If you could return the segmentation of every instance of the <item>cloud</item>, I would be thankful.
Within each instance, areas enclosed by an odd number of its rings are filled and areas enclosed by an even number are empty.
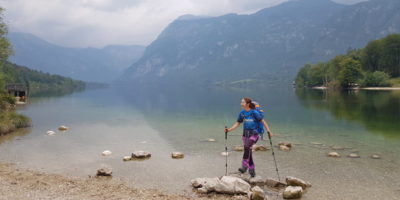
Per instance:
[[[153,41],[164,28],[175,19],[181,15],[190,14],[206,16],[216,16],[231,13],[235,13],[246,14],[255,12],[260,9],[278,4],[288,0],[253,0],[249,1],[239,0],[76,0],[72,1],[58,0],[0,0],[0,5],[6,9],[5,14],[5,18],[10,27],[10,31],[28,32],[43,38],[51,42],[65,46],[86,47],[99,47],[111,44],[135,44],[146,45]]]

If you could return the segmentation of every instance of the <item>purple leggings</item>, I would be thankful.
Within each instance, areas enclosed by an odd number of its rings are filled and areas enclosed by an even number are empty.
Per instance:
[[[255,168],[255,167],[252,156],[252,146],[258,141],[259,135],[257,134],[253,134],[249,137],[243,136],[242,139],[244,147],[244,151],[242,163],[242,167],[246,168],[247,169],[254,170]]]

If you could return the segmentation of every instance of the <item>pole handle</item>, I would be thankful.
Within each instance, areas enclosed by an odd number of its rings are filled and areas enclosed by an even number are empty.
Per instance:
[[[227,132],[228,134],[227,130],[227,126],[225,126],[225,139],[227,139]]]

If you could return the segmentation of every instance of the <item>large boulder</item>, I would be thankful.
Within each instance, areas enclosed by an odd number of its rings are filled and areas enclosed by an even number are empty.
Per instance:
[[[99,169],[98,168],[96,176],[112,176],[112,169],[107,167],[103,167]]]
[[[215,191],[215,186],[220,182],[219,178],[215,177],[216,178],[198,178],[191,180],[191,183],[194,188],[198,188],[198,191],[201,193],[207,193],[204,191],[211,192]]]
[[[283,198],[286,199],[297,199],[302,197],[303,191],[302,187],[298,186],[290,186],[286,187],[283,193]]]
[[[215,187],[215,191],[220,193],[229,194],[246,194],[251,191],[250,190],[251,187],[250,184],[243,180],[239,178],[230,176],[223,176],[216,186]]]
[[[311,184],[301,179],[289,176],[287,176],[286,179],[287,185],[292,186],[299,186],[303,188],[301,189],[306,189],[307,187],[311,187]]]
[[[252,188],[249,196],[250,196],[250,200],[263,200],[265,199],[265,195],[264,191],[258,186],[256,186]]]
[[[131,157],[134,159],[141,159],[150,158],[151,156],[152,155],[148,152],[144,151],[137,151],[133,152]]]
[[[256,185],[261,186],[265,185],[265,183],[264,179],[260,176],[256,176],[254,177],[250,177],[249,181],[248,182],[252,185]]]

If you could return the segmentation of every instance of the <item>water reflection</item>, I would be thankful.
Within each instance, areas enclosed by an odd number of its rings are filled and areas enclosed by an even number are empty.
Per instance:
[[[360,122],[369,130],[373,132],[382,134],[386,137],[400,139],[400,91],[369,91],[365,90],[357,91],[332,91],[303,89],[299,89],[295,91],[297,96],[303,106],[310,108],[321,110],[328,110],[335,119],[341,119],[353,122]]]

